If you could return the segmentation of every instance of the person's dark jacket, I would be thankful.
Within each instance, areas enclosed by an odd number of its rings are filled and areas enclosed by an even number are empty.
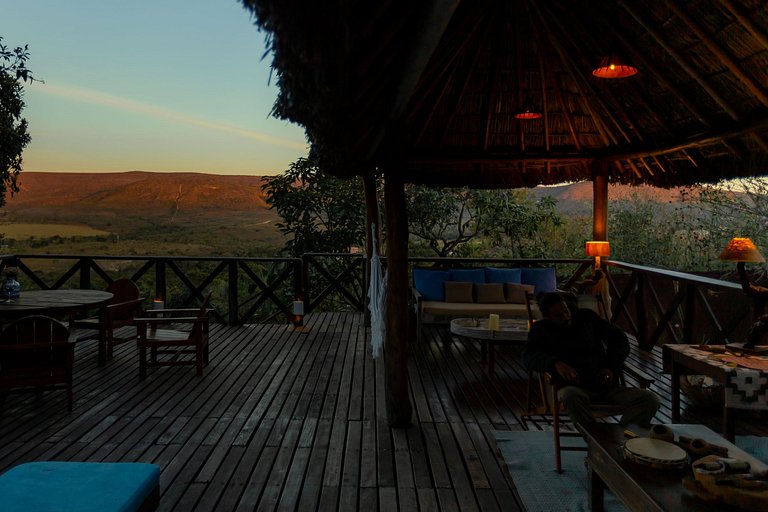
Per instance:
[[[580,309],[573,312],[571,324],[559,325],[545,319],[535,322],[530,329],[527,342],[523,350],[523,362],[527,369],[534,371],[545,371],[550,373],[559,384],[564,384],[555,370],[555,361],[562,361],[573,367],[579,374],[580,386],[593,391],[605,390],[605,384],[598,381],[599,371],[604,368],[612,370],[617,378],[620,374],[624,361],[629,353],[629,345],[626,333],[599,316],[592,310]]]

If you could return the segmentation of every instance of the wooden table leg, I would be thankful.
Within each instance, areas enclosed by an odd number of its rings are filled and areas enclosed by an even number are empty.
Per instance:
[[[487,360],[488,354],[488,350],[487,345],[489,344],[484,340],[480,340],[481,352],[481,362],[485,363]]]
[[[673,361],[671,367],[670,383],[671,387],[671,420],[673,424],[680,422],[680,370],[678,364]]]
[[[723,435],[728,441],[733,443],[735,438],[735,417],[736,411],[730,409],[724,405],[723,408]]]
[[[588,473],[588,503],[589,507],[592,512],[604,512],[604,504],[603,500],[604,496],[605,484],[597,473],[593,469],[588,458],[586,462]]]
[[[488,365],[489,375],[494,375],[495,365],[495,350],[493,342],[489,341],[488,344]]]

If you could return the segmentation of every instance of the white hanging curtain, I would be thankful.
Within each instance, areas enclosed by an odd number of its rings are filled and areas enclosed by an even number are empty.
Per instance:
[[[386,275],[382,269],[382,264],[377,250],[376,237],[376,226],[372,223],[371,227],[372,235],[372,251],[370,261],[370,279],[368,293],[368,306],[371,318],[371,343],[372,357],[375,359],[380,357],[383,351],[384,342],[386,330],[385,317]]]

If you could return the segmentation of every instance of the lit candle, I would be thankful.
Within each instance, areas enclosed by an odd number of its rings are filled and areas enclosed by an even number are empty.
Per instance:
[[[488,326],[489,330],[494,331],[500,330],[499,329],[499,315],[497,314],[490,314],[489,317]]]

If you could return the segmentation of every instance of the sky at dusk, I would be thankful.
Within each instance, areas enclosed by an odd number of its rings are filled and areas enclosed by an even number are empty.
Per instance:
[[[237,0],[0,0],[0,34],[6,47],[30,45],[28,66],[42,83],[24,84],[25,117],[33,140],[23,152],[24,171],[93,172],[145,171],[259,175],[278,174],[309,150],[303,128],[269,116],[277,91],[274,77],[270,83],[271,55],[264,56],[264,33],[258,31],[250,15]]]

